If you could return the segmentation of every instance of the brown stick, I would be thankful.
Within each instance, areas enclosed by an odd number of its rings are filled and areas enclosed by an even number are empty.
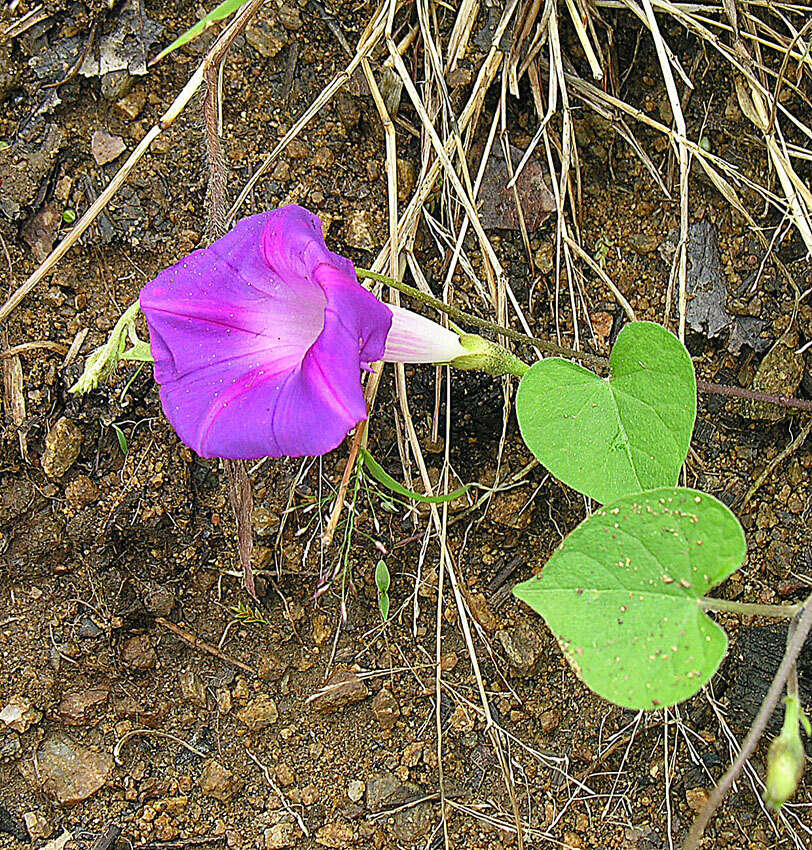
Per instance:
[[[256,669],[244,663],[225,654],[215,646],[197,637],[193,632],[170,621],[163,617],[156,617],[156,622],[171,632],[185,642],[194,648],[202,650],[207,653],[254,676],[258,675]]]
[[[41,349],[52,351],[65,356],[70,348],[62,343],[44,340],[46,341],[41,341],[22,343],[2,351],[0,351],[0,359],[10,358],[16,355],[30,351]]]
[[[349,454],[341,480],[334,507],[322,536],[322,545],[326,548],[330,546],[336,531],[344,503],[351,475],[354,469],[358,453],[366,428],[366,420],[363,420],[358,426],[352,441]]]
[[[133,845],[133,850],[182,850],[183,848],[206,845],[224,842],[228,836],[224,835],[206,836],[196,837],[183,840],[160,842],[151,842]]]
[[[243,581],[245,589],[253,598],[257,599],[251,559],[253,548],[252,521],[253,509],[253,496],[246,462],[242,460],[224,460],[225,467],[229,481],[229,499],[235,518],[238,540],[238,550],[243,573]]]
[[[122,831],[120,826],[115,823],[110,823],[104,832],[99,835],[92,845],[92,850],[108,850],[115,845]]]

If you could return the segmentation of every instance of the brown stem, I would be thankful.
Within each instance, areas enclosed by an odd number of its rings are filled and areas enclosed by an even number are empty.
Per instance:
[[[263,0],[253,0],[239,15],[232,26],[223,32],[212,50],[204,70],[206,89],[203,104],[207,162],[209,173],[208,189],[209,221],[206,231],[207,241],[213,241],[226,233],[227,201],[227,169],[221,141],[221,112],[219,78],[224,60],[234,40],[262,4]],[[238,540],[238,551],[243,574],[243,583],[246,590],[253,598],[257,598],[251,560],[253,549],[252,523],[253,507],[252,491],[246,462],[242,460],[225,460],[224,465],[228,481],[229,499],[234,514]]]
[[[812,593],[806,600],[790,626],[787,637],[786,651],[756,718],[734,762],[716,786],[704,807],[695,820],[683,846],[683,850],[696,850],[705,828],[730,788],[741,772],[747,760],[754,751],[777,704],[784,686],[794,667],[796,660],[804,645],[806,638],[812,627]]]
[[[770,394],[752,390],[702,381],[697,380],[697,386],[698,390],[707,394],[715,394],[769,403],[788,408],[812,412],[812,401],[808,400]]]
[[[355,467],[359,449],[363,439],[367,422],[364,420],[359,423],[351,444],[350,451],[341,480],[334,507],[322,536],[322,544],[325,548],[331,546],[343,507],[351,475]]]
[[[521,333],[493,322],[488,321],[452,306],[433,296],[400,281],[362,268],[355,268],[359,278],[367,278],[382,282],[422,303],[435,309],[460,322],[464,322],[480,329],[489,331],[516,342],[532,346],[547,353],[575,359],[599,368],[609,368],[609,358],[576,350]],[[735,397],[773,404],[782,407],[812,412],[812,401],[808,400],[776,395],[698,380],[697,388],[700,392]]]
[[[206,233],[207,241],[212,241],[224,235],[226,230],[227,200],[227,170],[221,142],[219,115],[220,111],[218,77],[220,72],[220,61],[205,68],[205,78],[206,88],[203,105],[205,128],[207,161],[209,170],[208,190],[209,212],[209,222]]]

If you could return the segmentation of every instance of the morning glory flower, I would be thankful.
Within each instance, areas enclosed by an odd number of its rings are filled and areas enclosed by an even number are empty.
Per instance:
[[[151,351],[163,409],[182,440],[201,456],[237,459],[325,454],[336,447],[353,427],[368,417],[360,373],[374,362],[448,363],[470,354],[459,335],[409,310],[384,304],[359,283],[352,262],[326,249],[319,217],[298,206],[292,205],[243,219],[225,236],[167,269],[141,291],[140,304],[149,326]]]

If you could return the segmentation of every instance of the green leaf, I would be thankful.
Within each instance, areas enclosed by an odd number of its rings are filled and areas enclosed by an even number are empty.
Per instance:
[[[193,40],[217,22],[229,16],[243,6],[249,0],[225,0],[184,33],[158,54],[150,64],[154,65],[170,53]]]
[[[696,414],[696,379],[689,353],[676,337],[656,323],[634,322],[622,329],[610,357],[610,378],[604,379],[577,364],[556,357],[536,362],[520,383],[515,406],[523,438],[537,459],[560,481],[604,504],[626,495],[657,487],[675,485],[688,450]]]
[[[701,608],[699,599],[741,566],[746,554],[745,536],[737,519],[726,506],[709,495],[691,489],[663,488],[628,496],[596,511],[572,532],[544,566],[541,575],[515,586],[513,593],[546,619],[574,670],[592,690],[611,702],[633,709],[654,709],[672,705],[692,696],[709,680],[720,664],[728,645],[725,633]]]
[[[143,362],[154,362],[149,342],[138,340],[131,347],[123,352],[120,359],[130,361]]]
[[[115,433],[122,453],[126,456],[128,452],[128,445],[125,433],[117,424],[113,423],[111,426]]]
[[[376,568],[375,579],[378,592],[382,595],[388,593],[390,585],[390,575],[386,563],[381,559],[378,563]]]
[[[383,621],[387,620],[390,607],[390,600],[388,595],[388,591],[390,586],[390,574],[387,566],[384,560],[380,559],[376,565],[375,579],[378,592],[378,600],[379,608]]]
[[[459,488],[448,494],[432,496],[424,496],[408,489],[391,477],[377,462],[367,450],[359,448],[359,456],[374,479],[393,492],[403,497],[423,503],[435,504],[453,501],[466,493],[470,488],[478,485],[471,483]]]

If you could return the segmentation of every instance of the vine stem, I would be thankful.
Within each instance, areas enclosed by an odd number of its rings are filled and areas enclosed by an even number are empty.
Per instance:
[[[697,387],[700,391],[711,394],[736,397],[761,402],[771,403],[780,406],[800,410],[812,412],[812,401],[808,400],[769,394],[758,391],[701,381],[697,380]]]
[[[790,676],[812,626],[812,593],[800,607],[789,628],[786,648],[783,658],[751,728],[734,762],[716,786],[706,804],[693,823],[682,850],[696,850],[706,827],[713,815],[754,751],[778,702],[785,684]]]
[[[210,242],[225,234],[227,213],[227,168],[222,146],[222,77],[224,61],[234,41],[261,7],[263,0],[252,0],[237,15],[215,42],[203,65],[206,87],[203,104],[207,164],[209,173],[208,190],[208,204],[209,222],[205,242]],[[246,461],[241,459],[223,459],[228,483],[229,500],[235,519],[238,553],[243,572],[243,585],[252,598],[257,599],[251,559],[254,546],[252,527],[253,499],[250,478]]]
[[[738,602],[734,600],[729,600],[707,597],[703,597],[698,600],[700,606],[703,610],[717,612],[729,612],[741,615],[753,615],[778,619],[793,619],[803,607],[803,603],[792,605],[778,605]]]
[[[430,306],[456,320],[484,330],[488,330],[510,340],[532,346],[544,352],[573,358],[597,366],[608,366],[608,359],[603,357],[560,346],[519,332],[468,313],[450,305],[433,296],[395,279],[365,269],[355,268],[359,278],[366,278],[384,283],[426,305]]]
[[[562,346],[528,335],[478,317],[447,304],[441,300],[410,285],[381,274],[360,268],[355,268],[358,276],[383,283],[452,318],[483,330],[487,330],[516,342],[532,346],[541,351],[574,359],[596,367],[606,368],[610,365],[608,358]],[[698,380],[697,389],[703,393],[727,396],[768,403],[791,409],[812,412],[812,400],[808,400],[776,395],[763,392]]]

